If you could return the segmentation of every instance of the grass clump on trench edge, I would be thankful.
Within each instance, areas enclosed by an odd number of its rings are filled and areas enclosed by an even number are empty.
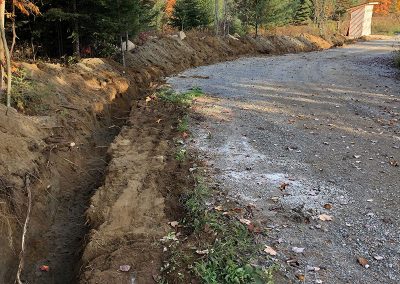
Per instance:
[[[199,170],[192,167],[194,189],[190,189],[182,196],[180,205],[185,216],[175,224],[175,229],[162,239],[164,250],[168,256],[162,268],[163,278],[158,282],[163,284],[182,283],[231,284],[272,283],[272,269],[264,270],[251,264],[253,259],[262,248],[255,243],[253,236],[245,225],[240,222],[235,216],[221,212],[209,206],[209,202],[212,198],[213,192],[206,184],[200,175],[193,175]],[[164,90],[159,93],[158,98],[188,108],[196,97],[202,96],[203,92],[198,87],[183,93],[176,93],[171,90]],[[179,122],[177,129],[180,133],[189,131],[189,121],[187,113]],[[187,150],[180,145],[177,149],[177,161],[183,161],[188,155]],[[184,152],[186,157],[178,154]]]

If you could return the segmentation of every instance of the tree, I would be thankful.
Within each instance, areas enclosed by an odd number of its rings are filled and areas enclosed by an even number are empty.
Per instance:
[[[200,0],[177,0],[175,5],[171,22],[172,25],[181,29],[181,30],[207,26],[210,22],[210,16],[208,12],[202,6]]]
[[[4,67],[6,68],[7,74],[7,83],[6,94],[7,98],[6,103],[7,107],[11,107],[11,97],[12,83],[11,60],[10,49],[9,49],[6,37],[5,28],[5,10],[6,0],[0,0],[0,55],[1,73],[0,77],[1,83],[1,92],[4,88],[3,84],[4,78]],[[37,6],[30,1],[26,0],[12,0],[13,11],[15,6],[23,13],[28,15],[31,13],[35,14],[39,14],[39,10]]]
[[[374,10],[376,14],[383,15],[388,15],[390,11],[392,4],[392,0],[379,0],[380,4],[376,5],[375,6]]]
[[[302,24],[308,21],[312,18],[313,12],[313,5],[311,1],[309,0],[301,0],[295,12],[294,17],[294,23],[298,24]]]

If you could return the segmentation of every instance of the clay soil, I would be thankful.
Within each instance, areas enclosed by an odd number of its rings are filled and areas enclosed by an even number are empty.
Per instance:
[[[162,76],[174,74],[190,67],[224,61],[247,55],[272,54],[318,50],[330,47],[330,43],[308,34],[297,37],[273,36],[264,38],[218,39],[208,36],[193,34],[183,41],[172,36],[150,41],[127,56],[129,67],[123,70],[116,62],[110,60],[88,59],[69,67],[52,64],[19,64],[19,68],[26,71],[28,80],[33,87],[28,90],[34,98],[25,99],[23,107],[19,106],[18,111],[11,110],[5,115],[6,109],[0,105],[0,136],[2,143],[0,150],[0,283],[14,283],[19,260],[21,229],[26,216],[27,203],[25,179],[28,174],[33,182],[30,186],[33,196],[31,220],[28,229],[23,280],[32,283],[131,283],[153,283],[160,270],[163,250],[157,241],[168,231],[168,222],[178,219],[181,213],[178,200],[182,191],[190,185],[187,166],[174,161],[175,142],[179,134],[176,129],[182,110],[157,100],[145,101],[158,86],[158,82]],[[131,273],[118,273],[119,265],[131,265]],[[42,265],[49,265],[49,271],[39,271]]]

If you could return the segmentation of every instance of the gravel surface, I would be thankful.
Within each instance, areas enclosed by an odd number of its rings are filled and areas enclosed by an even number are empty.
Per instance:
[[[295,283],[302,279],[304,283],[400,283],[400,124],[400,90],[397,70],[391,66],[392,52],[399,42],[395,39],[365,42],[325,51],[281,56],[248,58],[189,70],[168,80],[173,88],[182,91],[194,86],[200,86],[209,96],[200,100],[196,107],[193,119],[194,146],[198,148],[213,170],[216,183],[232,199],[244,204],[254,204],[257,210],[255,218],[269,230],[268,237],[261,241],[277,250],[278,255],[271,257],[265,256],[266,263],[276,262],[280,267],[281,283]],[[321,213],[333,217],[332,221],[320,221]]]

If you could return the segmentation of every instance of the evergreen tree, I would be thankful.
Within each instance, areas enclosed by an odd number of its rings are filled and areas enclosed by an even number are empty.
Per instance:
[[[181,30],[185,29],[189,29],[197,27],[207,26],[210,22],[210,16],[208,12],[199,0],[177,0],[175,5],[171,22],[172,25],[181,29]]]
[[[311,1],[309,0],[301,0],[298,6],[294,16],[294,23],[299,24],[305,23],[311,19],[312,15],[313,12],[311,11],[313,10],[312,5],[313,5]]]

